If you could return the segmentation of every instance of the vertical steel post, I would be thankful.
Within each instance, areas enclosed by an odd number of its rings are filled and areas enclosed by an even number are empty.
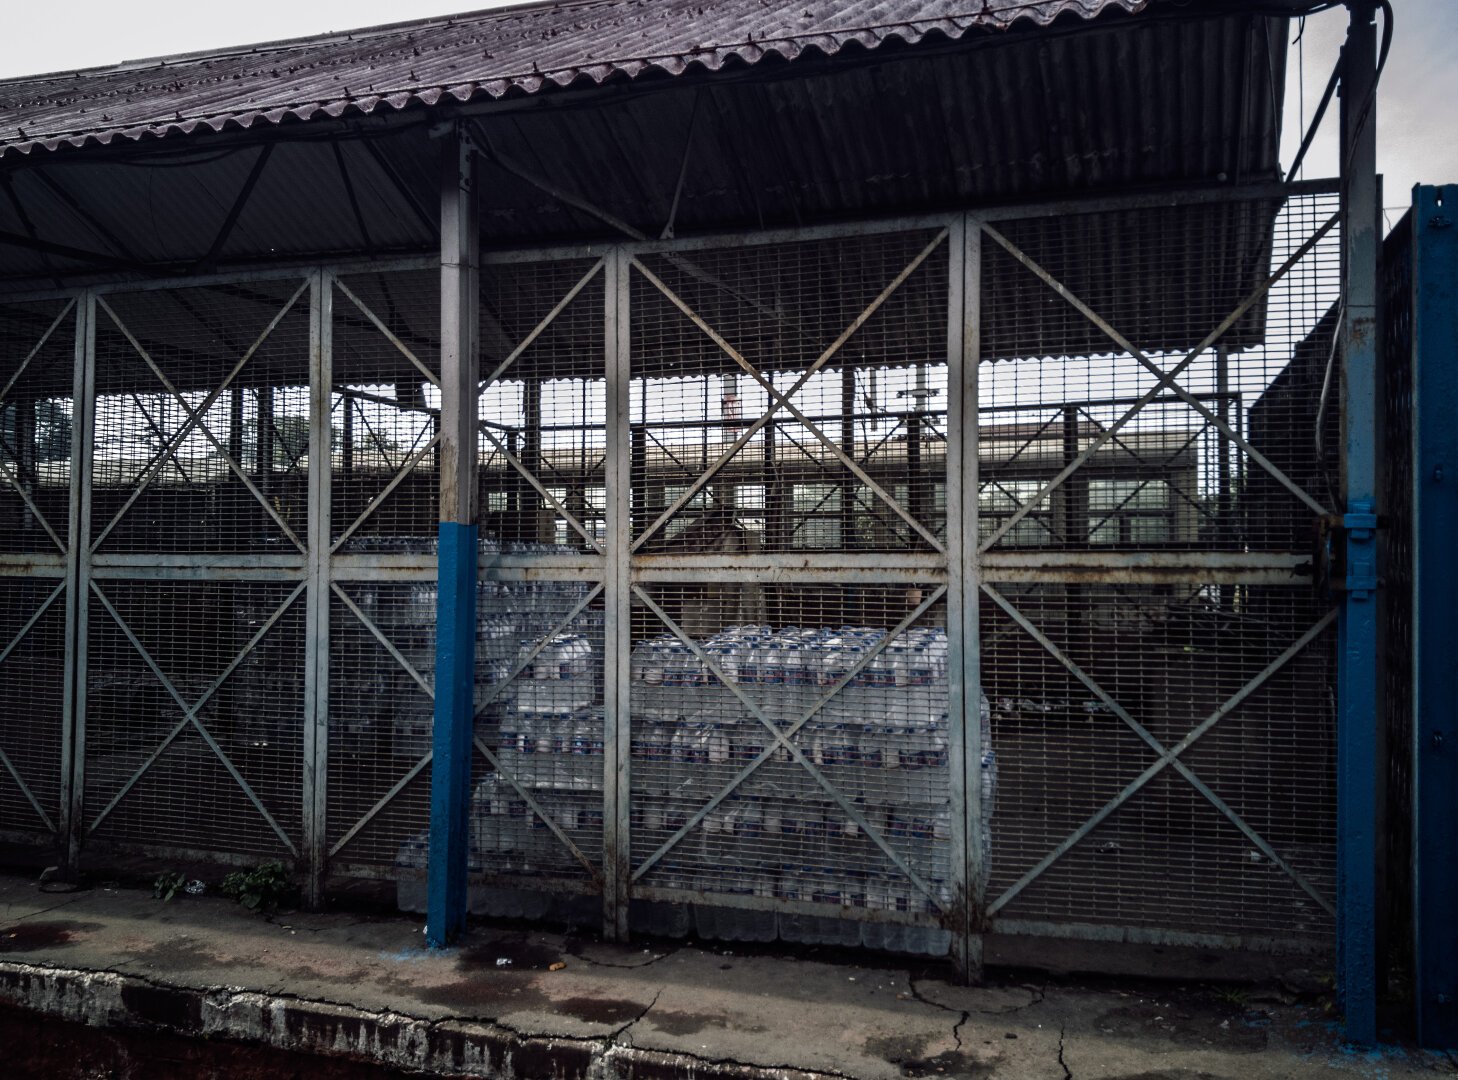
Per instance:
[[[1458,501],[1453,490],[1458,478],[1458,374],[1458,240],[1458,185],[1417,188],[1413,207],[1413,447],[1413,535],[1412,558],[1414,690],[1412,746],[1392,748],[1398,753],[1413,753],[1413,948],[1419,1044],[1436,1048],[1458,1047],[1458,922],[1453,915],[1458,899],[1458,808],[1458,671],[1452,661],[1453,642],[1458,639],[1458,577],[1452,566],[1453,537],[1458,534]]]
[[[605,637],[604,745],[605,749],[604,804],[604,933],[610,940],[626,940],[629,932],[630,832],[630,688],[631,610],[629,592],[631,459],[630,454],[630,270],[626,253],[616,248],[605,261],[606,464]]]
[[[964,883],[958,902],[964,924],[956,962],[957,976],[971,983],[983,972],[983,934],[987,929],[987,868],[983,860],[983,667],[980,618],[981,584],[978,521],[978,362],[981,356],[981,292],[983,280],[983,226],[967,213],[951,231],[951,327],[948,374],[948,486],[946,490],[946,525],[948,529],[949,591],[948,633],[952,662],[947,685],[958,697],[959,720],[947,754],[954,792],[954,836],[960,833],[958,868]],[[956,485],[952,484],[952,469],[956,469]]]
[[[1376,562],[1376,321],[1378,234],[1378,203],[1375,149],[1375,6],[1372,0],[1348,0],[1350,23],[1342,60],[1341,99],[1342,224],[1344,303],[1342,334],[1342,403],[1345,571],[1339,617],[1338,730],[1338,905],[1337,934],[1338,982],[1348,1039],[1368,1043],[1376,1038],[1375,916],[1376,912],[1377,641]]]
[[[968,880],[968,824],[964,764],[966,756],[965,670],[963,633],[964,581],[961,570],[965,543],[962,508],[964,495],[961,453],[965,427],[963,386],[963,270],[965,217],[961,216],[951,225],[948,238],[947,417],[946,496],[948,679],[948,760],[950,791],[950,830],[953,910],[951,922],[952,948],[958,978],[967,982],[976,977],[979,957],[974,957],[969,930],[975,905]]]
[[[60,807],[58,824],[68,875],[77,872],[82,834],[84,774],[86,646],[90,553],[90,484],[92,449],[94,442],[94,296],[89,291],[77,298],[74,341],[72,443],[69,476],[69,515],[66,562],[66,650],[64,672]]]
[[[477,472],[479,237],[473,182],[474,147],[460,125],[444,140],[440,195],[441,255],[441,414],[437,624],[431,814],[426,933],[429,946],[440,948],[450,944],[464,927],[467,904],[468,819],[472,748],[476,581],[478,557]]]
[[[304,901],[309,908],[322,906],[327,859],[326,839],[329,731],[330,586],[332,431],[332,328],[333,274],[322,269],[312,276],[310,291],[310,407],[307,540],[306,634],[302,809],[303,817]]]

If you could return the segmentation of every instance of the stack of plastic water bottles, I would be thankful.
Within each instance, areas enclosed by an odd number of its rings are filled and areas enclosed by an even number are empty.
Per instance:
[[[579,866],[556,831],[591,849],[601,841],[604,758],[601,661],[602,611],[584,608],[566,630],[552,633],[591,588],[583,581],[549,582],[483,583],[478,610],[486,614],[478,624],[476,700],[493,697],[483,716],[487,741],[494,746],[502,774],[488,772],[475,786],[471,810],[471,847],[485,866],[501,874],[546,874]],[[560,553],[568,549],[534,544],[527,553]],[[518,672],[503,693],[495,693],[498,684],[514,671]],[[521,791],[531,792],[542,814],[532,811]]]
[[[677,638],[665,636],[641,642],[631,657],[632,738],[636,846],[654,849],[753,764],[756,769],[670,849],[652,880],[663,888],[901,911],[927,911],[950,899],[951,818],[948,758],[947,637],[940,628],[913,628],[887,643],[884,630],[870,628],[809,629],[732,626],[699,646],[706,661]],[[849,944],[877,934],[896,938],[867,945],[938,952],[938,942],[916,938],[915,928],[874,926],[809,916],[766,918],[765,913],[725,908],[700,933],[733,938],[778,937]],[[983,751],[982,848],[987,855],[997,769],[985,700],[981,719]],[[917,888],[869,839],[856,817],[887,840],[936,897]]]

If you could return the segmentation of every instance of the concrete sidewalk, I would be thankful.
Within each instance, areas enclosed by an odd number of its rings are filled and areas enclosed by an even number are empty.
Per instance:
[[[1097,1080],[1261,1080],[1269,1078],[1353,1076],[1376,1080],[1458,1074],[1451,1058],[1396,1048],[1360,1052],[1340,1045],[1335,1025],[1316,1002],[1282,1004],[1280,993],[1146,982],[1056,981],[993,974],[989,985],[973,989],[950,985],[946,969],[923,972],[886,962],[841,963],[787,954],[746,955],[736,948],[658,945],[622,947],[551,932],[475,928],[459,949],[427,951],[416,919],[343,913],[258,916],[226,900],[183,896],[165,904],[144,891],[103,885],[68,894],[43,893],[29,880],[0,877],[0,1004],[97,1027],[167,1032],[376,1064],[394,1070],[509,1077],[823,1076],[869,1078],[936,1076]]]

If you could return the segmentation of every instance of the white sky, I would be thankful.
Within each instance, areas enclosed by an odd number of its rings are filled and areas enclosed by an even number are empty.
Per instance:
[[[4,47],[0,49],[0,78],[366,26],[437,13],[436,4],[449,7],[449,0],[418,6],[375,0],[254,0],[241,4],[211,4],[190,0],[68,0],[58,32],[57,10],[49,5],[10,0],[4,15]],[[1451,103],[1458,99],[1458,0],[1396,0],[1397,20],[1393,50],[1381,88],[1379,111],[1379,166],[1385,175],[1385,203],[1390,209],[1405,206],[1413,183],[1458,182],[1458,125],[1452,120]],[[1346,13],[1339,9],[1308,19],[1304,44],[1305,98],[1308,118],[1320,95],[1344,33]],[[1300,141],[1298,46],[1291,47],[1283,162],[1290,162]],[[1308,158],[1306,177],[1332,175],[1336,167],[1334,107],[1321,139]],[[474,0],[460,11],[505,6],[488,0]]]

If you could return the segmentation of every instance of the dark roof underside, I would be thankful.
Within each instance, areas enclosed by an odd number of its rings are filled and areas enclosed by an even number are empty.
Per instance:
[[[963,3],[893,0],[845,4],[738,1],[722,4],[590,2],[525,8],[203,57],[0,83],[0,125],[24,116],[28,141],[0,157],[0,292],[14,293],[107,280],[435,251],[439,144],[430,131],[448,101],[460,101],[483,153],[479,186],[484,245],[505,248],[621,239],[623,227],[646,236],[781,226],[1176,185],[1217,185],[1276,179],[1286,22],[1236,11],[1130,0]],[[1109,267],[1137,262],[1144,278],[1127,289],[1131,320],[1159,311],[1161,339],[1174,348],[1210,328],[1178,324],[1179,297],[1165,294],[1192,281],[1237,303],[1265,274],[1275,204],[1269,201],[1185,211],[1177,228],[1147,215],[1092,220],[1067,232],[1069,281],[1099,288]],[[1014,338],[1037,350],[1085,349],[1097,343],[1042,341],[1032,302]],[[415,88],[392,91],[404,67]],[[184,118],[158,125],[164,108]],[[1259,311],[1240,329],[1258,330]]]

